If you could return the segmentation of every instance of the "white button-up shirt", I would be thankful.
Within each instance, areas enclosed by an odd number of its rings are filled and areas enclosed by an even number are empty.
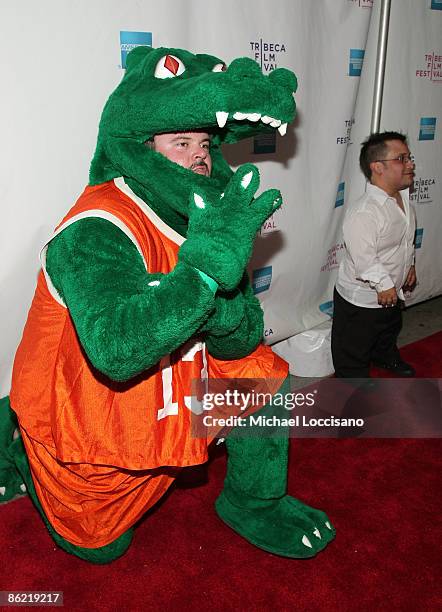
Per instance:
[[[395,287],[400,299],[404,299],[402,288],[406,280],[409,271],[414,262],[414,238],[416,226],[415,213],[409,201],[409,189],[400,191],[405,212],[400,209],[395,199],[378,187],[369,183],[363,196],[350,206],[344,218],[343,231],[345,246],[344,256],[339,269],[336,288],[340,295],[349,302],[358,306],[373,308],[380,308],[377,299],[377,292]]]

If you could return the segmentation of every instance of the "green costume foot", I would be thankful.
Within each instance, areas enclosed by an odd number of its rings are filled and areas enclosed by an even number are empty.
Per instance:
[[[318,529],[319,533],[326,543],[328,543],[333,540],[336,534],[336,531],[328,517],[323,511],[309,506],[298,499],[287,495],[289,502],[296,511],[310,519],[315,524],[315,528]]]
[[[313,557],[326,546],[327,542],[315,535],[316,528],[313,523],[301,515],[293,513],[290,507],[289,496],[273,502],[268,507],[252,509],[241,508],[231,503],[223,490],[215,505],[218,516],[231,528],[251,543],[264,550],[277,555],[294,558],[304,558]]]
[[[325,548],[336,534],[327,516],[320,511],[309,507],[293,497],[286,495],[286,487],[288,452],[288,438],[243,438],[228,437],[226,442],[229,455],[227,471],[224,488],[215,505],[218,516],[229,526],[251,543],[269,552],[282,556],[294,558],[305,558],[312,557]]]
[[[18,424],[14,412],[10,409],[9,398],[5,397],[0,399],[0,504],[11,500],[18,496],[26,495],[26,488],[23,479],[17,469],[9,451],[11,445],[15,437],[19,436],[18,429]]]

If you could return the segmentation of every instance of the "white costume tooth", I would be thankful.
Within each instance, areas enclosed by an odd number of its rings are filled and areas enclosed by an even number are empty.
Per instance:
[[[270,124],[270,123],[275,120],[272,117],[263,115],[265,116],[263,116],[261,117],[261,121],[265,124]]]
[[[295,93],[293,90],[292,95],[293,99],[295,99]]]
[[[313,532],[314,535],[320,539],[322,539],[322,537],[320,533],[318,528],[317,529],[317,526]]]
[[[277,119],[274,119],[270,124],[271,127],[277,128],[281,125],[281,121]]]
[[[216,116],[217,122],[219,127],[222,128],[224,127],[227,121],[228,116],[228,112],[222,111],[218,111],[216,112]]]
[[[253,174],[252,171],[251,171],[246,174],[243,177],[241,181],[241,186],[245,189],[248,187],[252,179]]]
[[[156,280],[154,281],[153,281],[149,283],[148,282],[148,286],[158,286],[160,285],[160,281]]]
[[[26,492],[26,486],[23,482],[20,486],[20,488],[22,492]]]
[[[308,547],[313,548],[311,543],[306,535],[304,535],[302,539],[302,543],[306,546]]]
[[[219,438],[217,441],[216,445],[218,446],[219,445],[225,442],[225,438]]]
[[[253,122],[256,122],[260,120],[261,116],[259,113],[250,113],[247,115],[247,119]]]
[[[237,120],[243,120],[247,118],[247,114],[245,113],[240,112],[236,112],[233,114],[233,118]]]
[[[287,123],[282,123],[278,128],[278,130],[281,136],[284,136],[286,134],[287,130]]]
[[[5,495],[5,490],[7,489],[3,486],[1,486],[0,489],[0,493],[1,495]]]
[[[332,528],[329,522],[327,522],[329,521],[325,522],[325,524],[329,530],[332,530]]]
[[[199,194],[195,193],[194,194],[194,200],[195,204],[198,208],[203,209],[205,208],[205,204],[203,199]]]
[[[20,436],[20,432],[18,428],[17,427],[14,431],[13,436],[13,440],[15,440]]]

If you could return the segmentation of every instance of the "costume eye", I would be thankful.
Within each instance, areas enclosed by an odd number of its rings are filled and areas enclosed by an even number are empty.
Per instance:
[[[161,58],[158,62],[155,69],[154,76],[160,79],[172,78],[176,76],[180,76],[185,70],[185,66],[181,60],[175,56],[171,55],[166,55]]]
[[[226,65],[223,63],[218,63],[212,68],[212,72],[225,72],[227,69]]]

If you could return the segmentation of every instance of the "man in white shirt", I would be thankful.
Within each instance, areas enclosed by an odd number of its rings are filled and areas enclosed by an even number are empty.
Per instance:
[[[409,190],[414,178],[414,162],[409,150],[405,136],[396,132],[373,133],[363,144],[360,155],[360,166],[368,181],[365,194],[349,207],[344,220],[343,229],[345,245],[345,253],[339,269],[334,296],[334,313],[332,333],[332,352],[336,377],[368,378],[370,364],[390,370],[400,376],[413,376],[415,372],[410,365],[402,361],[396,344],[402,321],[399,301],[404,299],[403,290],[412,291],[416,283],[414,260],[415,213],[409,202]]]

